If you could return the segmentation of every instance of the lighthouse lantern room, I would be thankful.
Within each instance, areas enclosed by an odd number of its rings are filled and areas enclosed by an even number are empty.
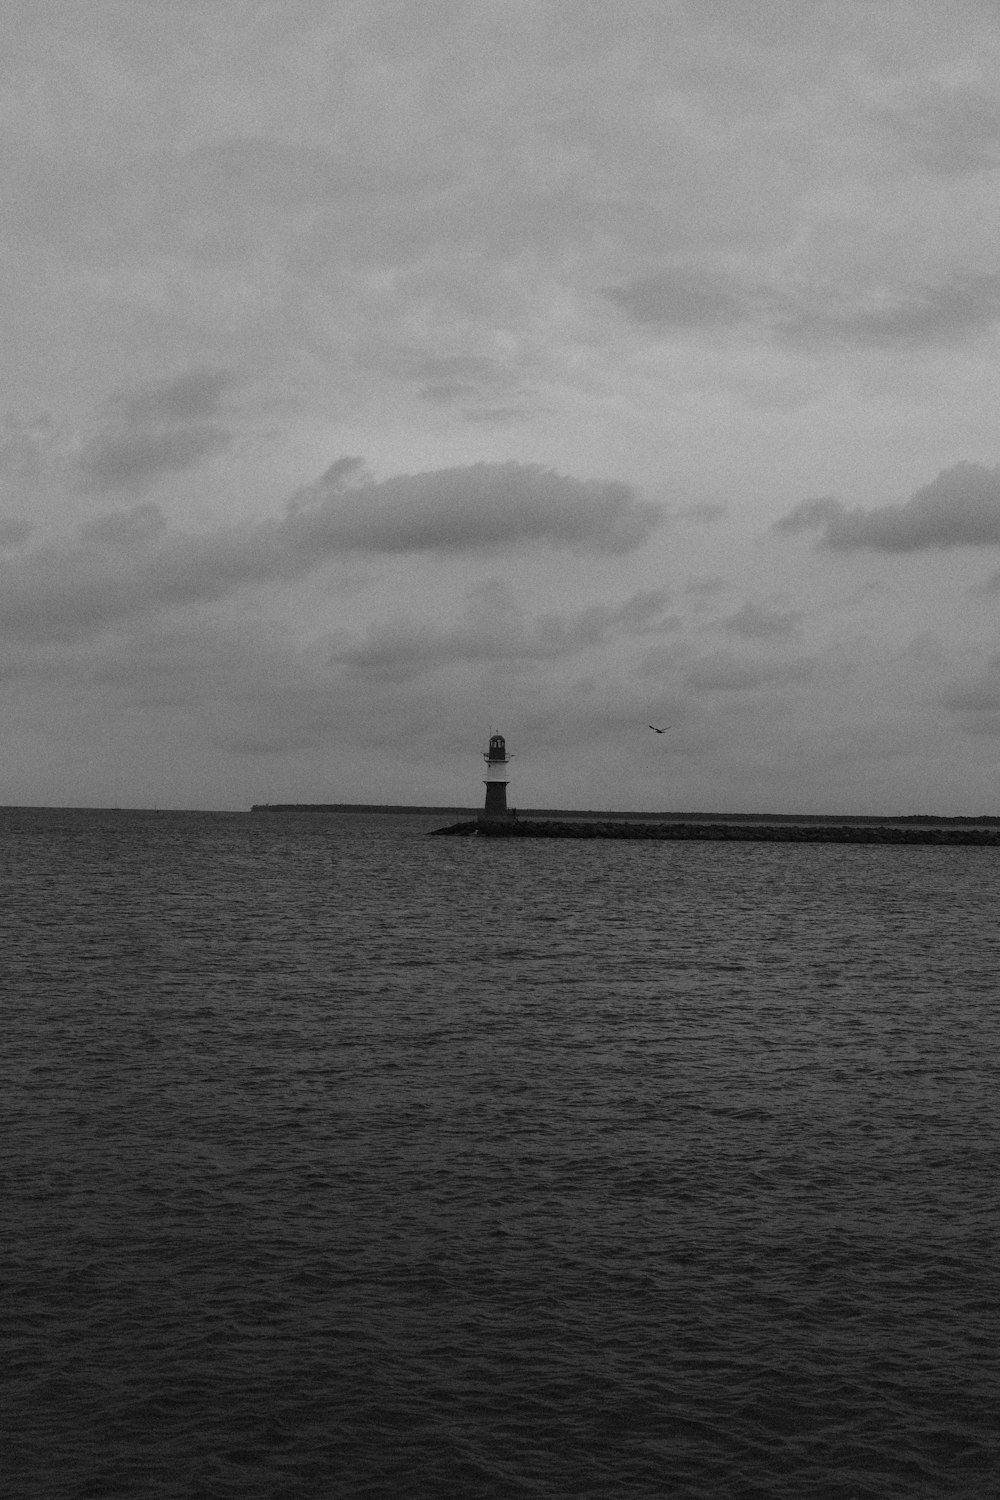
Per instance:
[[[490,736],[488,750],[483,754],[487,769],[485,780],[486,794],[483,817],[489,819],[507,819],[510,815],[507,807],[506,794],[508,780],[507,767],[509,759],[506,749],[504,735],[493,731]]]

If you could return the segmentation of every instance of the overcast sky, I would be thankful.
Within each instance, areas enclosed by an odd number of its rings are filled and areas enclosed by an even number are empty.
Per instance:
[[[511,804],[680,811],[1000,812],[1000,21],[994,0],[616,0],[0,0],[4,203],[0,433],[0,803],[226,807],[269,801],[480,802],[485,740],[499,727],[513,752]]]

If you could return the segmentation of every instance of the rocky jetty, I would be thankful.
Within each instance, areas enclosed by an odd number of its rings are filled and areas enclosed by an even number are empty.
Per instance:
[[[978,825],[894,823],[793,823],[646,821],[617,821],[588,818],[553,820],[527,818],[496,820],[480,818],[433,830],[433,835],[502,838],[610,839],[653,840],[793,842],[821,843],[1000,846],[1000,827]]]

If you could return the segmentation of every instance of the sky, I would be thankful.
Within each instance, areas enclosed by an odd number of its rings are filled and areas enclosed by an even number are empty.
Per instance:
[[[4,212],[0,387],[0,804],[218,808],[296,801],[477,805],[490,730],[508,737],[511,805],[664,811],[994,814],[1000,812],[1000,22],[993,2],[909,0],[248,0],[4,0],[0,84]]]

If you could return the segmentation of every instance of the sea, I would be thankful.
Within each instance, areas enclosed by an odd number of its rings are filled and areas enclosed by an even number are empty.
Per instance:
[[[433,1497],[760,1497],[766,1500],[845,1500],[1000,1495],[1000,850],[970,847],[433,839],[434,815],[0,811],[0,1184],[2,1491],[7,1500]]]

